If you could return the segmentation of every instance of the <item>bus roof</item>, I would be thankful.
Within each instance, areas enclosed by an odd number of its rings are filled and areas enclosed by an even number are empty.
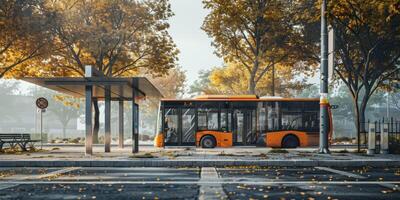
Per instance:
[[[260,98],[256,95],[202,95],[194,97],[194,99],[225,99],[256,99]]]
[[[201,101],[199,102],[206,101],[251,101],[249,102],[258,101],[319,101],[319,98],[287,98],[277,97],[259,98],[258,96],[254,95],[230,95],[232,96],[226,95],[202,95],[196,97],[192,99],[161,99],[161,101],[166,101],[170,102],[177,101],[175,102],[188,101]]]

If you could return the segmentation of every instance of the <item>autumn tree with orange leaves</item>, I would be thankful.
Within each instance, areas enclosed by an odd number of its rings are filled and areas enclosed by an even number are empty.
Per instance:
[[[168,0],[117,0],[113,1],[103,0],[37,0],[41,11],[34,14],[51,22],[43,31],[49,35],[47,40],[43,40],[46,45],[45,52],[40,54],[36,54],[36,48],[41,47],[40,42],[24,43],[25,37],[33,37],[35,31],[27,31],[27,35],[18,35],[22,31],[18,29],[13,33],[8,33],[11,37],[14,33],[17,39],[21,41],[20,45],[33,45],[19,48],[12,48],[13,57],[9,56],[1,61],[0,67],[6,70],[7,77],[46,76],[83,76],[85,65],[92,65],[107,76],[116,77],[136,76],[143,71],[147,74],[154,76],[161,76],[168,73],[176,64],[178,51],[167,30],[169,26],[167,20],[173,15]],[[94,142],[97,142],[99,126],[99,110],[98,101],[94,100],[95,119],[94,124]],[[24,58],[36,57],[25,62],[23,66],[19,64],[20,58]],[[8,64],[14,62],[18,64],[14,67],[7,68]],[[3,26],[12,27],[17,22],[11,22]],[[2,50],[8,43],[2,43]],[[10,0],[6,2],[19,2],[21,1]],[[13,19],[9,15],[8,19]],[[33,56],[30,52],[35,52]],[[8,63],[7,59],[12,61]]]
[[[265,76],[278,64],[287,66],[294,70],[306,70],[308,71],[314,67],[316,63],[314,59],[306,59],[307,64],[298,65],[300,60],[299,56],[308,49],[298,43],[303,35],[293,26],[289,1],[279,0],[203,0],[204,7],[211,11],[206,17],[202,28],[213,40],[213,45],[216,49],[216,54],[224,59],[225,63],[238,63],[244,67],[248,78],[247,91],[248,94],[256,94],[256,89]]]

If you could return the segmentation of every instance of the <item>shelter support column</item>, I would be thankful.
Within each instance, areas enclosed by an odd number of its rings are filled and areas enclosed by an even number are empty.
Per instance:
[[[119,148],[124,148],[124,102],[121,98],[121,100],[119,100],[119,135],[118,139],[119,137],[119,143],[118,143]]]
[[[135,87],[133,87],[132,96],[132,153],[137,153],[139,150],[139,143],[138,138],[139,140],[138,132],[139,126],[138,121],[139,123],[138,105],[135,101],[136,95],[137,93]]]
[[[86,134],[85,139],[85,151],[86,155],[92,155],[92,148],[93,138],[92,133],[93,129],[92,124],[92,93],[93,95],[92,86],[90,85],[86,85],[85,88],[85,130]]]
[[[105,86],[105,152],[110,152],[111,148],[111,97],[110,86]]]

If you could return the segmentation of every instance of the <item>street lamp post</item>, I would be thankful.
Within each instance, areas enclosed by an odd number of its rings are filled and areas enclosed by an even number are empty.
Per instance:
[[[329,121],[328,114],[328,105],[329,107],[328,100],[328,37],[327,14],[326,12],[327,8],[327,0],[323,0],[321,7],[321,47],[320,80],[320,134],[319,149],[319,153],[327,154],[329,153],[328,142]]]

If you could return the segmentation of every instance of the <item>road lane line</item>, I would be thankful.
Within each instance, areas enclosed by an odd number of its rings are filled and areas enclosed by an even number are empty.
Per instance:
[[[211,185],[220,184],[218,185],[227,184],[236,184],[259,185],[273,185],[292,184],[296,185],[297,184],[306,184],[329,185],[367,185],[388,184],[393,184],[400,185],[400,181],[237,181],[220,181],[216,180],[212,181],[213,180],[207,181],[173,181],[109,181],[105,180],[93,181],[87,181],[83,182],[79,181],[49,181],[45,180],[35,181],[23,180],[21,181],[0,181],[0,184],[198,184],[207,185],[207,184]]]
[[[13,187],[18,185],[19,184],[5,183],[0,183],[0,191],[6,189]]]
[[[361,179],[365,179],[368,177],[366,177],[352,173],[344,171],[334,169],[326,167],[316,167],[314,168],[318,169],[331,172],[334,173],[346,176],[353,178]],[[377,182],[377,184],[390,189],[397,190],[397,187],[395,185],[391,184],[387,184],[379,182]]]
[[[200,185],[200,189],[199,200],[216,199],[228,199],[228,197],[224,191],[222,186],[222,182],[219,179],[218,173],[214,167],[202,167],[201,169],[200,180],[196,183]]]
[[[362,176],[352,173],[344,171],[334,169],[326,167],[314,167],[317,169],[326,171],[338,174],[349,177],[354,178],[360,179],[364,179],[367,177]]]
[[[18,180],[17,182],[13,181],[8,181],[0,182],[0,190],[2,190],[17,186],[20,184],[24,184],[24,182],[29,182],[29,180],[42,179],[60,175],[61,174],[67,173],[81,168],[82,167],[69,167],[71,168],[67,168],[51,172],[46,174],[38,175],[33,175],[22,177],[17,178],[16,180]],[[18,182],[19,180],[20,182],[20,183]]]
[[[69,168],[65,168],[60,170],[55,171],[45,174],[39,175],[35,175],[26,177],[27,180],[36,179],[43,179],[53,177],[70,172],[72,172],[72,171],[80,169],[82,167],[67,167]]]

